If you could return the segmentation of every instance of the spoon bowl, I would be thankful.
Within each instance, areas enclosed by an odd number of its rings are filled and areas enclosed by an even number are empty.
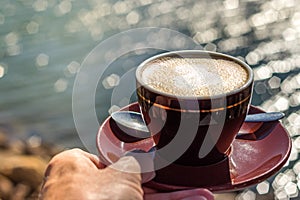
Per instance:
[[[140,113],[132,111],[119,111],[111,114],[112,119],[113,119],[121,130],[127,134],[136,138],[148,138],[150,137],[150,133],[147,127],[144,122],[142,115]]]

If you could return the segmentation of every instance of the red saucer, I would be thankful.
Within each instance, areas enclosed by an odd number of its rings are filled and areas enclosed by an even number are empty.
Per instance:
[[[214,192],[224,192],[238,190],[245,188],[258,183],[270,177],[281,169],[288,159],[291,149],[291,140],[287,132],[278,121],[269,123],[244,123],[237,138],[232,145],[231,152],[229,158],[229,168],[227,172],[230,176],[229,180],[218,184],[200,186],[206,188]],[[115,127],[117,127],[111,117],[108,117],[101,126],[97,135],[97,146],[102,162],[107,165],[113,163],[127,152],[136,149],[140,149],[148,152],[154,145],[153,141],[151,138],[139,140],[130,136],[125,136]],[[162,191],[171,191],[198,187],[196,183],[195,186],[188,186],[177,184],[171,184],[174,178],[170,177],[166,180],[170,183],[156,181],[161,177],[156,177],[155,179],[145,184],[148,187]],[[139,111],[138,103],[134,103],[125,107],[121,110],[128,110]],[[249,113],[258,113],[263,111],[251,105]],[[201,174],[201,167],[196,173]],[[181,168],[186,171],[186,166]],[[217,171],[217,168],[210,168]],[[196,167],[193,173],[195,173]]]

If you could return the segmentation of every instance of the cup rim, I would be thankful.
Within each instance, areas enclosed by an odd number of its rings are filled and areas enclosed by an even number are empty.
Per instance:
[[[228,96],[239,93],[240,92],[247,88],[252,84],[254,79],[254,75],[251,67],[243,61],[235,57],[222,53],[210,51],[202,50],[180,50],[178,51],[171,51],[163,53],[153,56],[149,58],[144,61],[137,67],[135,75],[136,80],[144,87],[148,90],[162,95],[167,97],[179,99],[185,99],[190,100],[188,99],[206,100],[223,98],[224,96]],[[176,95],[168,93],[161,91],[158,90],[148,86],[142,79],[141,76],[141,71],[146,64],[154,60],[164,57],[177,55],[178,56],[190,55],[191,56],[193,54],[197,54],[202,55],[202,57],[208,56],[208,58],[212,58],[213,57],[217,58],[231,61],[236,63],[243,67],[247,72],[248,74],[248,78],[246,82],[240,87],[229,92],[224,93],[210,96],[188,96]]]

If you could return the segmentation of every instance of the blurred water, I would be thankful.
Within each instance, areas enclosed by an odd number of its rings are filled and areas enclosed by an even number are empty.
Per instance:
[[[289,166],[283,170],[293,169],[292,175],[297,177],[287,182],[284,188],[276,193],[278,199],[286,199],[294,195],[289,193],[298,182],[297,165],[300,135],[300,44],[300,0],[272,0],[268,1],[248,0],[217,0],[209,1],[175,0],[164,1],[156,0],[125,0],[121,1],[103,0],[90,0],[86,1],[74,0],[1,0],[0,7],[0,122],[13,128],[13,133],[25,136],[38,134],[47,140],[67,147],[82,146],[75,129],[72,114],[72,89],[75,77],[81,63],[87,54],[100,42],[116,33],[133,28],[151,26],[168,28],[179,31],[193,38],[208,49],[212,49],[238,57],[244,60],[253,67],[256,79],[252,104],[257,105],[268,111],[284,111],[287,117],[282,121],[294,140],[294,147]],[[112,89],[105,89],[100,82],[96,102],[100,124],[107,116],[111,105],[109,99]],[[135,66],[143,60],[158,52],[150,51],[145,54],[136,54],[125,56],[113,65],[125,64],[121,70],[107,72],[107,76],[116,73],[120,75]],[[266,185],[261,185],[255,192],[262,191]]]

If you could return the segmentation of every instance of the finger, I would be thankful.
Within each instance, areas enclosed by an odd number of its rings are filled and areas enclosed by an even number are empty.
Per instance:
[[[142,178],[142,183],[144,183],[148,182],[154,178],[155,177],[154,162],[155,149],[153,148],[151,148],[148,152],[142,151],[144,150],[137,149],[126,153],[125,155],[129,156],[133,156],[138,162],[140,166],[141,170]]]
[[[141,170],[140,166],[138,162],[134,157],[130,156],[125,156],[121,158],[115,163],[102,170],[102,173],[106,175],[111,177],[111,180],[114,180],[116,185],[119,185],[117,190],[121,191],[123,187],[128,188],[127,189],[123,191],[127,191],[129,187],[131,191],[137,193],[142,197],[143,197],[143,191],[141,185],[141,176],[140,172]]]
[[[120,172],[133,173],[140,173],[141,171],[140,165],[139,164],[137,160],[132,156],[123,156],[125,157],[121,157],[118,161],[114,163],[107,167],[110,169],[116,170]]]
[[[198,200],[214,200],[214,196],[213,195],[209,190],[205,189],[194,189],[190,190],[186,190],[168,193],[160,193],[146,194],[145,196],[145,200],[154,200],[158,199],[173,200],[183,200],[181,199],[189,200],[193,199]]]
[[[105,168],[105,165],[100,161],[99,157],[93,154],[83,151],[80,152],[86,157],[92,162],[93,162],[93,163],[97,168],[101,169]]]
[[[45,177],[49,176],[52,174],[60,176],[61,175],[65,173],[69,173],[73,171],[77,171],[83,169],[97,169],[102,167],[103,169],[102,165],[97,157],[97,156],[88,153],[80,149],[74,148],[76,149],[67,150],[60,153],[56,155],[52,158],[48,164],[45,174]]]

